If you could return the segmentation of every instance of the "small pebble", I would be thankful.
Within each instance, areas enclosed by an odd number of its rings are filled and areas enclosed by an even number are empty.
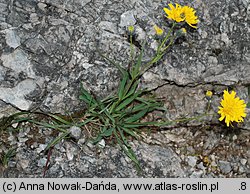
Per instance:
[[[44,167],[46,165],[47,159],[45,158],[40,158],[42,159],[38,160],[38,166],[40,167]]]
[[[227,173],[231,172],[232,168],[229,162],[225,161],[219,161],[219,164],[218,165],[220,169],[223,174],[229,174]]]
[[[76,126],[72,126],[72,128],[71,126],[69,130],[71,137],[72,137],[78,140],[79,139],[81,138],[81,128],[80,128]]]
[[[99,147],[104,148],[105,146],[105,140],[103,138],[98,144]]]
[[[240,161],[242,165],[246,165],[247,161],[246,159],[241,159]]]
[[[235,135],[232,137],[233,141],[237,140],[237,135]]]
[[[189,166],[194,167],[196,165],[197,161],[197,157],[192,156],[188,156],[187,161]]]

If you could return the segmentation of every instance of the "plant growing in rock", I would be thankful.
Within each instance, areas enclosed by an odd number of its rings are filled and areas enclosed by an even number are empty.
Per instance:
[[[130,55],[131,65],[128,65],[128,69],[114,62],[107,57],[103,55],[102,56],[120,70],[121,78],[118,89],[114,94],[110,95],[103,99],[97,99],[92,94],[82,87],[80,98],[87,104],[87,108],[84,113],[73,119],[71,116],[67,118],[63,115],[59,115],[37,112],[20,112],[0,119],[0,131],[9,127],[16,123],[27,122],[47,128],[53,129],[59,132],[56,138],[51,141],[47,146],[44,151],[49,151],[46,167],[44,173],[46,172],[51,153],[52,147],[62,140],[71,136],[69,128],[74,126],[87,129],[93,137],[93,143],[97,143],[103,139],[113,140],[117,142],[130,159],[140,168],[140,164],[133,149],[132,148],[129,141],[132,138],[138,138],[140,134],[141,128],[151,126],[165,126],[169,124],[201,119],[202,117],[207,116],[210,108],[213,93],[210,91],[206,91],[206,98],[208,101],[207,111],[203,114],[192,118],[183,118],[171,121],[143,121],[143,118],[149,113],[156,110],[165,111],[163,103],[151,95],[149,90],[139,88],[140,79],[144,73],[150,69],[153,65],[157,64],[167,52],[170,47],[174,44],[176,39],[185,35],[187,31],[182,24],[187,24],[192,28],[197,29],[198,18],[194,9],[188,6],[182,6],[178,4],[168,4],[169,8],[164,8],[167,18],[172,21],[172,27],[166,32],[160,27],[156,25],[153,26],[156,36],[158,42],[158,46],[152,58],[145,63],[143,61],[144,48],[147,46],[145,41],[136,59],[135,58],[134,38],[135,32],[135,26],[128,26],[128,32],[131,50]],[[242,122],[246,115],[246,105],[244,101],[239,99],[234,91],[229,92],[225,90],[218,113],[222,116],[218,119],[221,121],[225,119],[225,123],[229,127],[232,122]],[[9,159],[14,156],[14,150],[10,150],[2,156],[1,162],[6,166]],[[40,116],[43,115],[42,119],[34,116]]]
[[[155,54],[145,65],[142,61],[146,41],[144,44],[135,62],[133,64],[133,58],[134,52],[133,43],[134,27],[129,25],[128,30],[130,43],[132,64],[131,68],[125,69],[120,65],[103,56],[109,61],[118,68],[122,76],[117,93],[102,100],[97,99],[82,87],[80,99],[84,101],[88,106],[84,119],[84,120],[89,122],[85,124],[91,124],[94,129],[98,132],[97,136],[93,142],[96,143],[105,138],[115,138],[118,143],[130,159],[139,167],[140,165],[138,160],[128,141],[128,135],[137,138],[138,134],[140,128],[152,125],[157,126],[165,124],[167,122],[161,123],[155,121],[143,122],[140,120],[150,112],[157,110],[164,110],[162,103],[153,98],[145,95],[149,93],[147,90],[143,90],[138,87],[141,76],[164,56],[169,48],[174,43],[177,38],[185,34],[186,30],[183,28],[175,30],[175,27],[181,22],[185,22],[192,27],[195,28],[198,21],[197,17],[193,8],[186,6],[183,7],[177,4],[175,8],[172,4],[169,4],[170,9],[164,8],[168,18],[174,21],[168,33],[164,35],[164,31],[159,27],[155,25],[154,28],[157,36],[162,36]]]

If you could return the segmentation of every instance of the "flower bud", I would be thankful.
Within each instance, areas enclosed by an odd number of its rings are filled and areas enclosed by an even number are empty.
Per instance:
[[[212,91],[208,90],[206,92],[206,98],[209,102],[211,100],[213,93]]]
[[[154,29],[157,36],[162,36],[162,35],[164,31],[164,30],[159,27],[156,25],[154,25]]]
[[[134,35],[133,34],[135,30],[134,26],[130,25],[129,27],[128,25],[128,31],[130,35]]]
[[[183,28],[179,29],[176,33],[176,36],[179,37],[185,36],[187,32],[185,28]]]

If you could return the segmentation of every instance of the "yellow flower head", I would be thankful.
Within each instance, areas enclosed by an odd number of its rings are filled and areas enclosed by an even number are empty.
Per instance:
[[[229,127],[229,123],[232,122],[243,122],[243,117],[246,117],[246,109],[245,111],[246,106],[245,102],[238,97],[235,97],[236,93],[237,92],[233,91],[230,93],[229,94],[228,90],[224,90],[223,98],[220,103],[222,107],[219,107],[219,111],[217,112],[222,116],[218,119],[221,121],[225,118],[225,122]]]
[[[182,7],[182,6],[176,3],[176,4],[175,8],[172,4],[169,4],[170,9],[166,8],[164,8],[165,13],[167,14],[167,18],[175,21],[179,23],[184,21],[190,26],[194,28],[198,28],[197,27],[193,25],[195,25],[199,22],[198,17],[194,14],[196,14],[196,11],[192,8],[188,6],[186,6]]]
[[[165,13],[167,14],[167,18],[173,20],[177,22],[181,22],[184,21],[184,17],[182,16],[183,10],[182,12],[182,7],[178,4],[176,2],[176,4],[175,8],[172,4],[168,4],[168,5],[170,8],[171,9],[165,8],[164,9]]]
[[[209,90],[207,91],[206,92],[206,96],[210,98],[212,97],[213,93],[213,92]]]
[[[195,26],[193,25],[195,25],[199,22],[198,17],[195,15],[196,11],[192,8],[188,6],[184,6],[182,9],[183,13],[183,16],[185,20],[188,25],[194,28],[198,28]]]
[[[154,29],[156,33],[156,35],[161,36],[163,33],[165,31],[156,25],[154,25]]]

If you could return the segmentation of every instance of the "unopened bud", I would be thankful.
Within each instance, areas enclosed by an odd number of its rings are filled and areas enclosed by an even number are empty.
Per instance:
[[[156,25],[154,25],[154,29],[156,33],[156,35],[161,36],[163,33],[165,31]]]
[[[132,26],[128,26],[128,32],[131,34],[133,34],[135,29],[134,30],[134,26],[130,25]]]
[[[213,93],[213,92],[209,90],[207,91],[206,92],[206,98],[209,102],[211,100]]]
[[[176,33],[177,37],[185,36],[187,32],[185,28],[182,28],[180,29],[176,32],[177,34]]]

